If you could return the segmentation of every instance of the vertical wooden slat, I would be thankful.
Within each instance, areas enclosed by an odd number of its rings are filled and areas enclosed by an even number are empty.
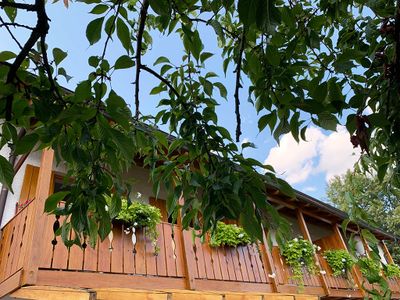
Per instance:
[[[229,280],[228,270],[227,269],[227,265],[224,253],[224,248],[222,247],[217,247],[212,250],[214,250],[213,253],[215,253],[215,256],[220,268],[221,272],[222,280]]]
[[[225,256],[227,264],[229,279],[232,281],[236,281],[237,279],[235,271],[234,263],[232,258],[232,254],[235,249],[234,247],[225,247]]]
[[[172,238],[172,231],[171,224],[167,223],[163,223],[164,240],[164,244],[166,256],[166,260],[167,274],[169,276],[176,277],[177,275],[176,268],[175,255],[173,245],[174,242]]]
[[[23,232],[23,219],[19,216],[15,218],[14,219],[15,229],[14,233],[14,237],[13,246],[12,244],[10,250],[11,256],[10,254],[9,270],[8,275],[7,277],[17,271],[16,267],[18,258],[17,253],[18,253],[20,249],[22,230]]]
[[[208,241],[203,245],[205,245],[207,250],[207,247],[210,254],[212,264],[213,272],[214,270],[214,275],[216,280],[221,280],[223,279],[219,262],[218,254],[215,250],[215,248],[211,248],[209,245],[209,241]]]
[[[157,275],[156,256],[154,251],[155,251],[152,241],[150,240],[146,234],[146,228],[144,228],[145,238],[146,248],[145,246],[146,251],[145,256],[146,254],[146,274],[151,275]]]
[[[114,225],[112,230],[113,232],[112,249],[113,247],[111,254],[111,272],[116,273],[122,273],[123,271],[123,238],[122,225],[118,224]]]
[[[197,236],[194,240],[194,244],[196,256],[196,261],[198,273],[198,277],[196,278],[200,278],[204,279],[208,278],[207,275],[207,268],[211,268],[210,267],[205,261],[203,250],[203,247],[199,238]]]
[[[312,243],[312,239],[306,224],[303,213],[300,209],[297,209],[297,218],[299,225],[301,231],[305,239]],[[319,277],[320,283],[323,288],[326,295],[330,295],[330,291],[327,283],[325,275],[319,273]],[[321,268],[317,257],[315,253],[314,258],[315,262],[317,266],[317,270],[318,272],[322,269]]]
[[[98,268],[97,268],[99,272],[110,272],[111,270],[111,256],[109,239],[107,238],[106,238],[102,241],[98,240],[98,245],[99,243],[98,250],[97,258],[98,260]]]
[[[211,250],[207,242],[199,244],[200,246],[199,249],[201,246],[201,251],[203,254],[205,267],[207,279],[215,279],[215,276],[213,264],[211,253]]]
[[[127,233],[124,232],[123,237],[123,272],[126,274],[133,274],[135,273],[134,264],[134,259],[133,246],[131,238],[132,234],[131,232]]]
[[[243,279],[243,281],[247,282],[250,281],[250,275],[248,271],[247,266],[244,255],[243,254],[242,248],[240,245],[238,248],[237,246],[238,259],[242,275]]]
[[[54,248],[52,268],[55,269],[67,269],[68,257],[68,252],[69,252],[66,246],[64,245],[62,240],[60,236],[57,236],[56,239],[57,243]],[[62,216],[61,216],[59,220],[60,224],[62,225],[66,217]]]
[[[74,246],[70,247],[69,256],[68,270],[82,270],[83,268],[83,258],[84,258],[83,254],[83,249],[81,248],[77,245],[72,245]],[[73,232],[72,235],[71,239],[75,239],[75,235]],[[60,245],[63,246],[65,245]]]
[[[53,224],[56,218],[52,215],[48,216],[45,216],[45,221],[43,231],[42,248],[43,246],[40,264],[40,267],[46,268],[50,268],[53,254],[53,248],[52,241],[54,237],[53,228]]]
[[[235,248],[231,249],[231,258],[234,271],[236,278],[237,281],[243,281],[243,277],[241,268],[238,254],[236,246]]]
[[[159,249],[159,253],[156,257],[157,275],[160,276],[167,276],[166,261],[166,255],[165,250],[166,252],[165,245],[164,236],[163,225],[158,223],[157,228],[158,233],[159,231],[159,236],[157,240],[157,245]]]
[[[98,247],[99,241],[97,241],[96,245],[93,249],[89,244],[87,240],[87,246],[85,250],[84,251],[84,270],[89,271],[97,271],[97,261]]]
[[[28,207],[24,208],[23,215],[23,231],[21,243],[21,249],[18,257],[17,268],[17,269],[21,269],[22,268],[24,263],[27,250],[27,235],[28,227],[27,229],[28,223],[28,217],[31,213],[32,215],[33,206],[31,203]]]
[[[243,256],[250,282],[256,282],[255,276],[250,259],[249,250],[247,247],[248,246],[240,246],[238,250],[243,252]]]

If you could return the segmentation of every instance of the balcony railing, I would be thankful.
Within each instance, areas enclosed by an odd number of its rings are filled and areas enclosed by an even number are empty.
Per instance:
[[[25,207],[3,228],[0,243],[0,285],[9,284],[10,279],[18,277],[18,285],[26,283],[24,277],[30,274],[26,266],[36,266],[37,272],[34,283],[30,280],[29,284],[46,285],[64,285],[70,287],[92,287],[159,288],[211,290],[302,293],[326,296],[325,289],[319,274],[313,275],[304,270],[304,289],[299,288],[299,283],[293,279],[290,267],[285,264],[278,247],[273,247],[270,252],[267,245],[251,245],[234,248],[229,247],[211,248],[207,242],[201,243],[199,238],[193,239],[191,231],[182,231],[180,226],[164,223],[158,224],[159,237],[157,241],[158,252],[156,255],[151,241],[147,239],[145,229],[137,230],[134,241],[131,233],[125,234],[123,225],[115,223],[111,235],[102,242],[98,242],[95,250],[86,244],[81,248],[74,246],[69,249],[64,246],[59,237],[55,237],[53,232],[54,216],[41,215],[41,235],[39,239],[33,240],[30,232],[38,221],[34,216],[38,214],[34,208],[34,201]],[[325,276],[330,295],[345,297],[349,295],[356,298],[363,296],[351,274],[349,278],[333,276],[325,260],[319,254],[318,258],[323,270],[328,271]],[[393,291],[400,292],[398,279],[393,279],[388,281]],[[31,256],[31,249],[40,249],[39,255]],[[62,224],[62,218],[58,221]]]

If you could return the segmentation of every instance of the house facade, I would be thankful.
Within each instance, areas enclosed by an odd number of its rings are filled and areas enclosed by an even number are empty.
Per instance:
[[[140,193],[142,198],[161,210],[163,219],[158,228],[159,236],[157,242],[159,252],[155,255],[152,243],[146,237],[145,229],[132,233],[126,233],[122,224],[114,224],[112,232],[103,242],[99,241],[94,249],[84,244],[81,248],[74,246],[69,249],[64,246],[60,238],[54,234],[54,226],[62,223],[64,217],[43,214],[46,197],[60,188],[65,167],[55,164],[53,150],[45,150],[17,158],[15,165],[16,174],[13,185],[14,194],[9,191],[1,223],[0,250],[0,298],[4,296],[25,299],[187,299],[219,300],[240,299],[304,300],[321,299],[362,299],[365,295],[361,287],[366,282],[357,266],[353,268],[348,276],[334,276],[322,253],[330,249],[347,249],[347,242],[340,225],[346,217],[345,213],[299,192],[295,199],[289,199],[271,186],[267,191],[268,199],[291,224],[295,236],[300,236],[322,248],[314,257],[318,272],[311,274],[304,268],[302,286],[293,278],[292,269],[286,263],[276,242],[268,243],[266,236],[257,244],[235,247],[224,247],[214,248],[193,237],[191,230],[182,230],[179,218],[176,224],[169,223],[165,206],[165,194],[162,190],[156,200],[153,195],[151,185],[148,181],[148,170],[134,165],[127,175],[135,179],[135,192]],[[379,246],[382,263],[387,264],[393,261],[384,241],[393,237],[377,229],[371,229],[372,233],[381,241]],[[400,279],[387,279],[395,298],[400,298]],[[366,242],[358,237],[357,252],[368,256],[369,249]]]

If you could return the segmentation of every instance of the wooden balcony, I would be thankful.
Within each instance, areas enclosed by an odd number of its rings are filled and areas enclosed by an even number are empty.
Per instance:
[[[138,230],[136,234],[136,244],[132,244],[131,233],[125,234],[123,225],[115,224],[112,236],[97,244],[95,250],[88,246],[84,248],[74,246],[67,250],[58,237],[54,240],[53,228],[54,216],[41,215],[42,223],[40,239],[31,240],[30,232],[34,221],[35,205],[35,200],[23,209],[3,228],[0,246],[0,290],[3,295],[26,285],[97,289],[104,288],[125,288],[141,290],[164,289],[266,293],[297,294],[337,297],[363,298],[354,278],[333,277],[323,257],[318,256],[322,268],[329,271],[325,277],[327,284],[328,294],[319,274],[311,275],[304,271],[304,288],[299,288],[299,283],[291,278],[291,271],[280,254],[278,247],[273,247],[270,252],[265,244],[236,247],[211,248],[207,243],[201,243],[197,237],[194,242],[190,231],[182,231],[179,225],[164,223],[158,225],[159,237],[157,243],[160,251],[155,255],[152,243],[145,236],[145,230]],[[399,281],[390,279],[390,285],[395,291],[399,291]],[[29,271],[29,266],[37,266]],[[34,252],[40,255],[33,256]]]
[[[20,290],[48,287],[68,288],[76,290],[87,289],[100,295],[104,289],[120,289],[156,291],[179,291],[185,293],[200,291],[200,295],[206,291],[227,299],[230,293],[244,293],[256,295],[254,299],[262,299],[261,295],[268,295],[269,299],[293,300],[298,299],[317,299],[321,297],[328,299],[341,299],[346,298],[363,299],[363,293],[359,288],[362,281],[359,271],[354,270],[348,278],[334,277],[328,265],[321,255],[314,257],[322,270],[326,270],[327,274],[310,274],[304,269],[303,288],[293,279],[290,267],[286,265],[277,246],[269,249],[267,241],[254,245],[236,247],[211,248],[207,242],[203,243],[197,238],[193,240],[191,231],[183,231],[179,225],[164,222],[158,225],[159,237],[157,241],[159,252],[155,255],[152,243],[146,237],[145,229],[136,231],[136,243],[132,243],[132,233],[126,234],[123,225],[115,224],[111,235],[102,242],[98,242],[95,250],[88,246],[80,248],[76,246],[67,249],[53,232],[54,216],[43,215],[44,202],[49,193],[49,169],[44,167],[53,159],[44,157],[39,174],[39,183],[35,190],[35,199],[15,215],[2,230],[0,242],[0,297],[13,292],[21,296]],[[332,235],[318,241],[324,249],[339,248],[346,248],[337,226],[333,225]],[[304,238],[311,239],[302,212],[298,211],[298,219]],[[394,291],[400,293],[400,280],[389,280],[390,285]],[[110,299],[104,296],[96,299]],[[177,297],[171,299],[187,299]]]

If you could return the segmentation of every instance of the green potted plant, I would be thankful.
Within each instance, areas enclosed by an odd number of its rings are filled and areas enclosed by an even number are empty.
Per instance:
[[[251,244],[252,241],[248,234],[244,230],[244,229],[234,224],[226,224],[222,222],[218,222],[215,231],[211,235],[209,243],[211,247],[218,247],[225,246],[236,247],[240,245],[246,245]]]
[[[385,276],[389,279],[398,278],[400,278],[400,267],[396,264],[392,263],[390,264],[386,264],[388,265],[384,266],[384,272]]]
[[[293,278],[299,281],[301,287],[304,285],[303,278],[303,269],[306,268],[311,274],[315,274],[316,268],[314,257],[315,252],[318,246],[314,245],[310,242],[306,240],[301,237],[295,238],[285,243],[281,250],[282,255],[285,259],[286,263],[292,268]]]
[[[343,276],[341,275],[347,276],[348,272],[350,271],[352,267],[355,263],[355,261],[348,251],[343,249],[332,249],[324,252],[323,255],[333,272],[333,276]]]
[[[137,229],[146,228],[146,236],[151,240],[156,253],[158,253],[157,241],[159,234],[157,230],[157,224],[161,223],[162,216],[160,211],[158,208],[140,201],[141,195],[138,193],[137,199],[131,202],[126,199],[121,199],[121,209],[117,216],[113,219],[118,221],[122,221],[125,227],[125,233],[127,234],[132,231],[133,236],[132,239],[133,244],[136,244],[136,237],[135,233]]]

